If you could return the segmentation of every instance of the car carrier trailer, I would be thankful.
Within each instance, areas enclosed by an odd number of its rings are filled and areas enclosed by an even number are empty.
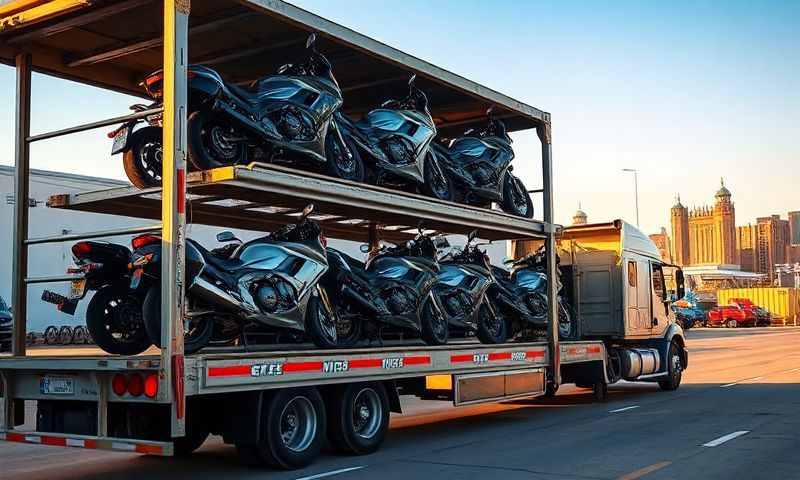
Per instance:
[[[399,394],[448,396],[458,405],[553,393],[568,370],[568,380],[593,385],[599,398],[605,396],[607,351],[602,341],[559,342],[555,282],[550,282],[547,341],[486,346],[468,340],[437,347],[406,345],[327,351],[304,349],[206,349],[195,355],[183,355],[183,261],[187,222],[268,231],[286,223],[310,201],[317,205],[314,217],[329,237],[370,242],[409,239],[421,219],[428,230],[457,235],[477,229],[479,238],[494,240],[540,239],[546,247],[549,278],[557,276],[555,241],[560,228],[554,224],[550,115],[279,0],[132,0],[93,2],[81,0],[17,1],[0,6],[0,60],[17,67],[16,106],[13,302],[15,310],[12,356],[0,357],[2,400],[0,440],[167,455],[191,451],[210,431],[236,445],[245,460],[291,468],[308,464],[319,450],[320,434],[326,430],[335,449],[365,454],[379,447],[388,424],[388,410],[400,411]],[[531,192],[542,196],[543,219],[534,220],[269,165],[236,166],[186,174],[187,63],[209,64],[240,84],[272,71],[313,31],[320,36],[319,48],[329,55],[346,96],[345,113],[360,114],[377,105],[413,71],[430,97],[436,126],[445,136],[484,122],[484,112],[490,105],[512,131],[535,128],[541,143],[542,188]],[[26,273],[29,246],[154,231],[162,234],[162,346],[158,354],[73,356],[25,354],[27,284],[73,281],[74,275],[31,277]],[[140,190],[130,187],[50,197],[49,207],[143,218],[160,221],[134,228],[28,238],[27,201],[30,143],[113,125],[159,112],[163,120],[163,187]],[[30,133],[31,71],[36,71],[129,94],[142,95],[138,82],[148,73],[163,66],[163,108],[34,135]],[[22,430],[25,400],[37,402],[37,428]]]

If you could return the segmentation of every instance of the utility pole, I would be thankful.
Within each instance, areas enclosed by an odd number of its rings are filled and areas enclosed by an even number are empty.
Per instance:
[[[639,218],[639,210],[638,187],[638,170],[629,168],[625,168],[621,171],[628,172],[632,172],[634,175],[635,202],[635,209],[636,221],[637,229],[640,225]]]

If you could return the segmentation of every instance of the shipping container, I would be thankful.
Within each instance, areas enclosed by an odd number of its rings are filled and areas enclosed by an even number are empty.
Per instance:
[[[757,287],[753,288],[720,289],[717,293],[717,305],[727,305],[731,303],[731,299],[740,298],[745,298],[750,300],[755,304],[768,310],[772,315],[772,325],[798,325],[800,321],[800,289],[784,287]]]

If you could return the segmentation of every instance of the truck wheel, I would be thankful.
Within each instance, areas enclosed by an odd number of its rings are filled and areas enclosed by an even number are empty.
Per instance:
[[[681,382],[683,366],[678,345],[673,342],[670,346],[667,361],[668,378],[658,382],[661,389],[667,391],[673,391],[679,388]]]
[[[498,310],[493,310],[484,304],[480,306],[478,322],[477,336],[481,343],[488,344],[497,344],[504,343],[507,338],[507,324],[504,315]]]
[[[310,465],[319,454],[326,436],[326,415],[323,401],[318,391],[314,388],[279,389],[262,408],[261,416],[262,428],[262,437],[256,445],[237,445],[237,451],[244,462],[250,464],[264,464],[283,469],[297,469]]]
[[[375,452],[384,441],[389,426],[389,402],[385,387],[380,383],[347,384],[335,395],[332,401],[328,406],[328,437],[332,446],[343,453],[362,455]]]
[[[734,319],[729,319],[728,321],[727,319],[726,326],[729,328],[737,328],[738,324],[738,322]]]
[[[205,441],[210,434],[210,430],[207,419],[208,412],[204,410],[200,401],[194,400],[190,397],[187,401],[186,410],[186,432],[185,436],[172,439],[174,446],[174,456],[188,456],[200,447]]]

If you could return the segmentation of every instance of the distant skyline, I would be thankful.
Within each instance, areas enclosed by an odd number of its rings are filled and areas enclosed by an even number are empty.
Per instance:
[[[633,178],[620,169],[635,168],[639,171],[641,229],[650,234],[669,224],[669,209],[678,193],[686,206],[710,204],[722,175],[736,202],[738,223],[754,222],[757,217],[800,209],[798,189],[800,86],[800,2],[633,2],[497,2],[408,0],[403,2],[296,0],[297,5],[552,114],[557,222],[568,225],[580,202],[590,221],[605,221],[621,217],[635,224]],[[33,132],[38,132],[121,114],[135,99],[60,80],[34,75]],[[124,179],[120,156],[109,157],[110,142],[102,130],[33,145],[32,167]],[[1,66],[0,81],[0,163],[12,164],[14,69]],[[534,132],[514,133],[515,169],[531,189],[539,187],[540,169],[539,143]],[[534,195],[538,218],[541,214],[541,199]],[[65,153],[81,161],[65,162]]]

